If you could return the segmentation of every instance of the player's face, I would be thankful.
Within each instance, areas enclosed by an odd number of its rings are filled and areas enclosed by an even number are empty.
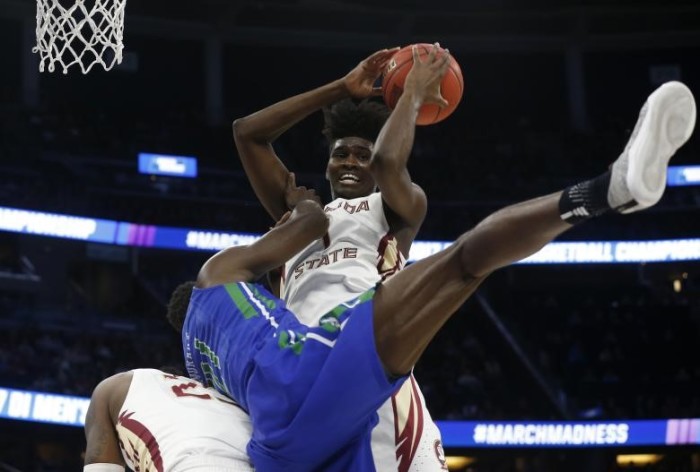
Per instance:
[[[374,192],[376,184],[369,170],[373,147],[373,142],[357,137],[340,138],[333,143],[325,176],[329,180],[334,198],[343,198],[350,199],[369,195]]]

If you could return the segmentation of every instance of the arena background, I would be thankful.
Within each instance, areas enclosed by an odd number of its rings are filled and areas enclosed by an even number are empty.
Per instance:
[[[35,3],[30,0],[0,0],[0,329],[0,471],[80,471],[84,443],[82,427],[55,423],[80,423],[80,404],[46,394],[88,397],[99,380],[121,370],[180,363],[179,339],[164,321],[164,303],[175,284],[192,277],[222,235],[263,232],[271,223],[250,189],[233,146],[230,121],[273,102],[342,76],[371,51],[384,47],[439,40],[460,63],[466,83],[459,110],[443,123],[418,130],[409,170],[426,192],[431,206],[418,240],[450,241],[492,211],[507,204],[555,190],[603,171],[622,150],[646,95],[665,80],[681,80],[700,94],[700,5],[695,1],[603,1],[488,0],[431,2],[343,0],[203,0],[129,0],[126,10],[125,63],[109,72],[39,74],[34,47]],[[433,415],[446,427],[459,428],[446,444],[446,454],[465,458],[451,470],[488,471],[700,471],[700,421],[668,423],[667,419],[700,419],[700,314],[697,246],[678,243],[664,246],[626,245],[638,261],[658,256],[665,262],[625,262],[613,245],[595,244],[557,252],[549,264],[516,265],[495,274],[439,335],[415,371]],[[602,218],[566,234],[560,241],[642,241],[698,238],[699,186],[670,187],[658,207],[634,216]],[[327,193],[323,173],[326,154],[318,113],[280,138],[278,152],[303,183]],[[588,444],[506,444],[505,429],[560,421],[595,422],[627,439]],[[138,153],[197,157],[197,178],[157,176],[138,173]],[[700,165],[698,132],[671,162],[676,165]],[[81,224],[122,231],[112,240],[81,232]],[[42,400],[45,406],[39,417],[21,407]],[[629,443],[639,429],[631,420],[661,420],[639,426],[641,444]],[[53,214],[80,216],[83,220],[63,220]],[[152,236],[131,238],[129,231]]]

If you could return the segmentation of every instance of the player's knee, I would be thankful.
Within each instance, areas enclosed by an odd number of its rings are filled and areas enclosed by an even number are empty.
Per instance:
[[[399,378],[407,375],[411,372],[416,363],[411,361],[406,357],[391,356],[385,359],[381,359],[381,355],[380,357],[384,371],[389,381],[393,381]]]

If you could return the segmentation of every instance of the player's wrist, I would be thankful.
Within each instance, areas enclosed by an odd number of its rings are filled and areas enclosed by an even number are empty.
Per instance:
[[[332,81],[329,85],[332,95],[331,103],[347,98],[352,96],[350,88],[345,77]]]
[[[403,93],[399,100],[404,102],[408,104],[417,110],[424,104],[426,97],[425,93],[412,88],[406,88]]]
[[[125,467],[121,465],[110,463],[93,463],[91,464],[86,464],[83,469],[83,472],[125,472]]]

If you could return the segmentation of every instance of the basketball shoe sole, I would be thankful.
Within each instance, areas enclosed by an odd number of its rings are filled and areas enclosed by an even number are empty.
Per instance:
[[[675,153],[690,137],[694,129],[696,118],[696,106],[692,92],[682,83],[673,81],[663,84],[650,95],[641,110],[633,132],[623,152],[613,164],[610,185],[608,189],[608,202],[612,208],[622,213],[635,212],[654,205],[659,201],[665,189],[668,162]]]

